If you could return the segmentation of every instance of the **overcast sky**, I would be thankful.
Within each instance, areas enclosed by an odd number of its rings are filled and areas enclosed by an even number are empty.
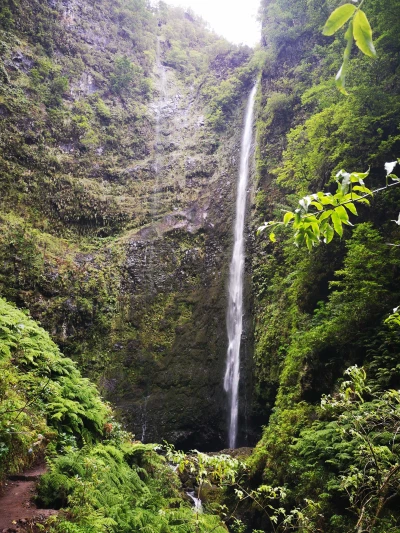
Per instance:
[[[256,19],[259,6],[261,0],[166,0],[166,3],[179,6],[186,8],[191,7],[195,13],[199,15],[210,24],[211,28],[231,42],[238,44],[243,43],[252,46],[256,45],[260,39],[260,26]]]

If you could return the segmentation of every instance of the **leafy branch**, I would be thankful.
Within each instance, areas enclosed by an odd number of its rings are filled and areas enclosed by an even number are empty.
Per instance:
[[[323,34],[327,36],[333,35],[349,21],[349,25],[345,33],[345,37],[347,44],[344,53],[343,62],[335,78],[337,88],[344,94],[348,94],[345,88],[345,78],[347,71],[354,39],[358,48],[366,55],[370,57],[376,57],[376,52],[372,38],[372,30],[365,12],[360,9],[365,0],[362,0],[357,7],[353,4],[347,3],[339,7],[332,12],[325,24],[323,30]]]
[[[371,190],[365,186],[364,180],[368,177],[369,171],[362,173],[356,172],[348,173],[341,169],[336,175],[337,190],[335,194],[319,192],[304,197],[299,200],[299,207],[293,211],[286,211],[282,221],[267,221],[258,228],[257,233],[259,234],[266,229],[292,224],[295,231],[294,236],[294,243],[299,246],[305,243],[309,250],[323,242],[327,244],[332,241],[335,233],[343,237],[343,225],[354,225],[350,222],[349,214],[358,216],[355,203],[363,203],[369,205],[368,197],[392,187],[400,184],[400,178],[392,173],[397,161],[385,163],[386,177],[386,186],[373,190]],[[272,242],[276,241],[275,234],[272,230],[269,236]],[[389,178],[394,181],[389,184]]]

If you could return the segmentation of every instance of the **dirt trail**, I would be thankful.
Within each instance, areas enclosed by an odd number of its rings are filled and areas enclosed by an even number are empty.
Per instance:
[[[9,476],[8,480],[5,485],[3,493],[0,497],[0,532],[17,531],[24,531],[24,524],[33,519],[41,520],[56,513],[56,511],[47,509],[38,509],[33,502],[32,499],[36,491],[36,485],[41,475],[46,472],[46,464],[41,464],[30,469],[21,474]]]

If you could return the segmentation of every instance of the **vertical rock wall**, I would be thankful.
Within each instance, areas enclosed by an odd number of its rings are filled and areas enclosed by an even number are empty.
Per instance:
[[[138,231],[125,237],[126,262],[123,266],[119,331],[115,330],[113,366],[104,377],[105,389],[124,414],[128,427],[140,438],[146,441],[168,440],[183,448],[218,449],[226,444],[227,415],[223,387],[226,347],[226,288],[232,237],[232,226],[243,109],[238,107],[235,119],[224,135],[219,147],[215,146],[214,139],[205,128],[201,103],[191,91],[181,87],[172,69],[164,67],[166,77],[165,92],[153,106],[160,133],[149,160],[143,163],[142,172],[158,172],[153,178],[155,185],[149,201],[150,222]]]

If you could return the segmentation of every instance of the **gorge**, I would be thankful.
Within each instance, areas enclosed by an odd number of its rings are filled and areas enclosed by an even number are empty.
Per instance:
[[[351,532],[385,533],[399,530],[400,450],[396,437],[400,426],[399,195],[400,102],[398,0],[367,0],[361,5],[343,3],[332,34],[321,33],[327,20],[339,5],[326,0],[261,0],[262,40],[259,48],[232,44],[215,34],[190,10],[138,0],[0,0],[0,482],[6,491],[7,476],[18,475],[36,462],[49,469],[38,484],[38,506],[61,512],[51,520],[18,525],[21,532],[72,533],[167,533]],[[334,82],[342,63],[347,28],[357,28],[345,54],[346,81]],[[366,29],[361,37],[357,32],[360,16]]]

